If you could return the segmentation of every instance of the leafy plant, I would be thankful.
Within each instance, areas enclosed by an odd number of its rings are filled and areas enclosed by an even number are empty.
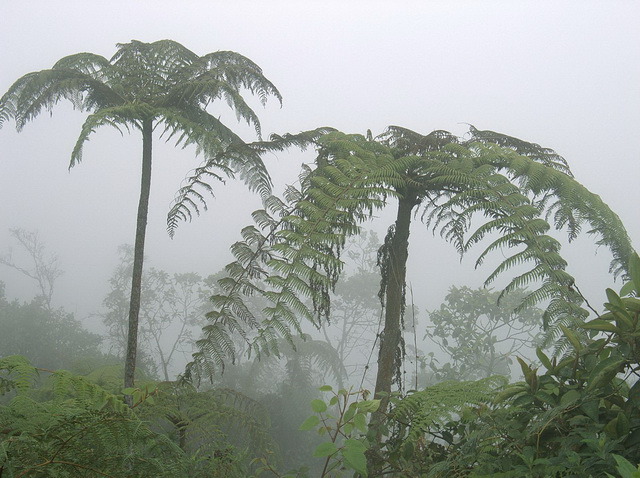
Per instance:
[[[7,394],[12,389],[14,395],[7,405],[0,405],[0,471],[4,477],[37,476],[179,476],[185,469],[186,463],[178,448],[167,439],[150,431],[124,403],[121,395],[114,395],[83,378],[64,371],[57,371],[50,375],[53,399],[41,402],[31,398],[31,390],[40,373],[21,356],[11,356],[0,359],[0,392]]]
[[[640,258],[634,253],[629,266],[630,280],[622,289],[622,297],[609,289],[605,306],[607,312],[580,326],[593,335],[585,337],[566,327],[561,329],[571,347],[563,357],[549,357],[538,348],[537,355],[544,369],[543,373],[519,358],[524,380],[507,386],[468,408],[459,411],[457,419],[447,423],[426,423],[414,433],[399,433],[406,428],[406,420],[399,419],[397,436],[401,439],[392,447],[388,460],[396,471],[412,465],[411,474],[430,476],[517,477],[601,476],[616,473],[635,473],[635,467],[622,463],[640,463],[640,384],[638,380],[640,321]],[[432,404],[409,409],[424,414],[432,414]],[[424,452],[417,455],[401,454],[417,447]],[[405,406],[401,400],[397,407]]]
[[[60,368],[74,369],[80,366],[82,361],[103,356],[100,349],[101,337],[85,329],[80,321],[71,314],[62,309],[49,309],[41,299],[37,298],[29,302],[20,303],[16,300],[9,301],[4,295],[4,284],[0,283],[0,354],[4,356],[13,355],[24,355],[33,363],[40,367],[54,370]]]
[[[362,391],[355,392],[343,389],[334,392],[332,387],[327,385],[320,388],[321,391],[331,393],[331,398],[327,401],[316,399],[311,402],[311,407],[315,414],[307,418],[300,427],[301,430],[317,430],[321,435],[326,436],[329,440],[319,444],[312,455],[325,460],[320,477],[335,476],[338,469],[345,468],[352,470],[363,476],[367,476],[367,460],[365,454],[369,446],[365,435],[367,430],[368,416],[377,410],[380,404],[379,399],[369,400],[364,398],[368,392]]]

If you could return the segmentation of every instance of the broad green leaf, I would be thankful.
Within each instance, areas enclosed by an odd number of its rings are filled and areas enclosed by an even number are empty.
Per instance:
[[[344,459],[345,464],[346,464],[357,472],[364,476],[367,476],[366,463],[366,459],[365,455],[366,447],[363,443],[358,440],[352,439],[347,439],[341,453]]]
[[[618,413],[616,426],[616,430],[617,436],[622,437],[626,436],[630,432],[629,420],[626,414],[622,411]]]
[[[626,310],[632,313],[636,313],[640,312],[640,299],[639,299],[635,297],[624,297],[626,298],[622,298],[622,301]]]
[[[520,395],[520,396],[515,399],[514,398],[513,405],[515,407],[530,407],[532,403],[534,400],[534,396],[528,393],[526,394]]]
[[[570,390],[563,394],[560,400],[560,404],[562,407],[566,407],[571,405],[575,403],[580,399],[581,395],[580,391],[574,390]]]
[[[563,325],[559,325],[563,333],[572,345],[576,351],[580,351],[582,349],[582,345],[577,337],[574,332]]]
[[[640,478],[640,467],[636,467],[630,462],[625,458],[619,455],[614,454],[612,455],[615,460],[617,464],[617,471],[621,474],[622,478]]]
[[[547,355],[543,352],[541,348],[536,348],[536,354],[538,358],[544,367],[548,370],[552,370],[552,364],[550,360]]]
[[[326,442],[317,446],[312,456],[319,457],[324,457],[329,456],[335,453],[337,449],[336,445],[332,442]]]
[[[581,404],[580,408],[585,414],[587,416],[596,422],[598,421],[599,417],[599,399],[593,399],[588,401]]]
[[[313,415],[309,417],[300,425],[299,430],[309,430],[313,429],[320,423],[320,419],[317,415]]]
[[[311,407],[314,412],[319,413],[323,412],[327,410],[327,405],[323,400],[317,399],[315,399],[311,401]]]
[[[557,403],[553,396],[546,392],[541,390],[539,390],[535,393],[534,397],[539,400],[553,407],[557,404]]]
[[[586,388],[587,392],[601,386],[612,379],[620,370],[621,366],[624,364],[625,360],[619,357],[608,357],[600,362],[592,371],[589,377],[589,382]]]
[[[599,319],[596,319],[580,325],[581,328],[606,332],[618,333],[619,329],[612,323],[606,320]]]
[[[631,277],[631,280],[634,284],[636,293],[640,295],[640,257],[637,253],[633,253],[630,259],[629,264],[629,273]]]
[[[319,388],[319,390],[323,392],[329,392],[333,390],[331,385],[325,385]]]
[[[358,408],[363,411],[371,413],[376,411],[379,407],[380,405],[380,401],[379,399],[376,399],[372,400],[366,400],[359,402],[358,403]]]
[[[631,294],[632,292],[637,290],[635,283],[633,281],[629,281],[624,284],[620,290],[620,296],[627,296]]]
[[[356,412],[356,408],[354,407],[349,407],[344,414],[343,419],[346,422],[350,421],[352,419]]]
[[[628,399],[636,408],[640,407],[640,380],[639,380],[635,382],[635,383],[630,389],[628,393]]]
[[[528,391],[528,387],[522,383],[509,386],[496,395],[493,400],[494,403],[500,403],[519,394],[523,393]]]
[[[606,292],[607,300],[612,304],[616,305],[620,305],[621,304],[621,300],[617,293],[613,290],[611,288],[607,288],[605,292]]]
[[[529,386],[532,391],[536,391],[538,384],[538,380],[536,372],[538,370],[532,368],[519,357],[516,357],[521,367],[526,382]]]
[[[365,433],[366,433],[367,429],[367,424],[366,417],[363,413],[359,413],[354,416],[353,422],[355,426],[360,432]]]

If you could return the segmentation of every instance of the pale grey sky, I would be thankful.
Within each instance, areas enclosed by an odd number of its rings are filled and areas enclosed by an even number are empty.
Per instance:
[[[255,102],[265,134],[295,132],[328,124],[349,133],[380,132],[388,125],[400,125],[425,133],[437,128],[463,134],[467,123],[520,137],[554,149],[568,160],[578,180],[605,200],[623,219],[636,246],[640,248],[640,28],[640,1],[306,1],[64,1],[0,2],[0,89],[2,94],[20,75],[49,67],[61,57],[85,50],[110,57],[119,41],[174,39],[199,54],[220,50],[234,50],[256,61],[285,97],[282,109],[273,101],[264,110]],[[13,122],[0,129],[0,253],[7,249],[8,228],[37,229],[51,251],[57,252],[66,275],[60,280],[58,303],[83,316],[98,308],[120,243],[132,243],[139,184],[140,144],[138,136],[125,137],[106,129],[97,132],[85,149],[84,162],[67,173],[68,160],[84,116],[61,103],[51,118],[45,113],[16,134]],[[192,150],[180,151],[157,143],[146,251],[153,264],[179,271],[215,272],[230,260],[228,249],[258,203],[237,183],[220,186],[207,214],[181,227],[173,241],[167,237],[164,220],[169,205],[186,172],[198,164]],[[453,248],[416,226],[411,247],[425,253],[414,257],[410,272],[416,295],[423,290],[432,306],[438,303],[452,281],[464,282],[452,270],[468,275],[472,260],[459,267]],[[569,254],[579,280],[590,284],[596,305],[604,298],[600,291],[611,283],[605,272],[609,257],[585,240]],[[294,154],[266,158],[277,184],[296,180],[299,164],[310,157]],[[0,280],[7,282],[7,296],[27,298],[34,293],[8,271],[0,268]],[[238,129],[251,140],[250,130],[242,126]],[[375,226],[383,232],[390,219]],[[423,271],[437,271],[436,279]]]

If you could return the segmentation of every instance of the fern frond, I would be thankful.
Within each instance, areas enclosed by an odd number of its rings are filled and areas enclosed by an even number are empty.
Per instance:
[[[397,402],[391,411],[391,417],[400,429],[399,434],[412,442],[417,441],[437,425],[442,425],[461,416],[464,408],[475,406],[480,406],[491,403],[496,391],[506,384],[506,379],[501,376],[493,376],[477,381],[447,381],[428,387],[424,390],[411,392]]]

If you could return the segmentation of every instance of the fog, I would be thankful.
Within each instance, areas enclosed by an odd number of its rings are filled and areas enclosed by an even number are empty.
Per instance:
[[[511,2],[497,1],[361,2],[184,2],[144,1],[136,2],[3,2],[0,6],[0,91],[5,92],[14,80],[29,72],[49,68],[61,57],[86,50],[110,58],[118,41],[173,39],[200,55],[217,50],[234,50],[254,60],[284,96],[282,108],[273,100],[264,108],[254,101],[265,135],[332,126],[348,133],[382,132],[387,125],[399,125],[424,133],[440,128],[462,135],[470,124],[542,144],[565,156],[579,182],[600,196],[620,216],[637,248],[640,244],[638,213],[640,194],[640,33],[636,25],[640,10],[638,2]],[[17,134],[12,121],[0,130],[0,253],[10,248],[9,228],[36,230],[65,273],[58,283],[53,301],[89,324],[100,309],[119,244],[132,243],[140,177],[141,140],[136,134],[123,136],[107,128],[99,129],[85,148],[83,162],[68,172],[69,157],[85,116],[61,102],[52,115],[42,114]],[[260,202],[238,181],[215,185],[216,197],[209,200],[209,210],[189,224],[181,224],[173,241],[165,231],[166,212],[186,172],[200,164],[192,149],[177,149],[156,139],[146,252],[151,264],[175,272],[195,271],[205,275],[219,271],[232,258],[228,250]],[[451,284],[480,285],[490,269],[473,272],[473,254],[461,263],[452,247],[416,223],[412,232],[409,277],[419,307],[436,307]],[[607,272],[610,253],[597,250],[588,236],[565,248],[571,270],[591,303],[601,304],[612,279]],[[296,180],[300,165],[314,156],[293,152],[265,157],[277,188]],[[7,297],[27,300],[36,294],[33,284],[5,266],[0,269]],[[394,218],[384,211],[370,226],[382,235]],[[235,128],[235,116],[222,103],[212,110]],[[256,138],[251,129],[239,124],[236,129],[247,141]]]

